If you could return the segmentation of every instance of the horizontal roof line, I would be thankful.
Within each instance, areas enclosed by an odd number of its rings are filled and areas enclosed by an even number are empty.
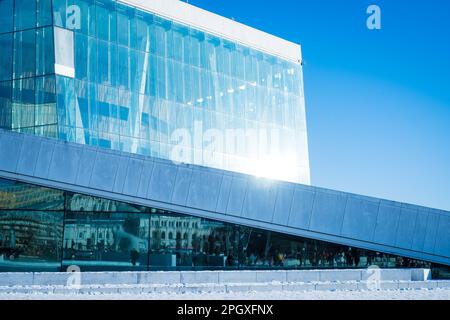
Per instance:
[[[118,2],[127,4],[143,10],[148,11],[193,27],[239,43],[253,48],[260,51],[297,63],[302,63],[301,45],[291,42],[232,20],[181,1],[177,0],[118,0]]]

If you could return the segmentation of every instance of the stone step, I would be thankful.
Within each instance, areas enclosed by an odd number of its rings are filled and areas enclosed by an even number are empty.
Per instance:
[[[28,286],[18,286],[0,287],[0,294],[15,294],[50,295],[54,294],[63,295],[109,295],[113,294],[130,295],[141,295],[157,293],[178,294],[219,293],[266,292],[283,292],[336,291],[351,291],[392,290],[446,289],[450,288],[450,281],[382,281],[378,283],[363,281],[348,281],[346,282],[334,282],[282,283],[277,282],[263,283],[220,284],[195,284],[161,285],[105,285],[101,286],[83,285],[79,287],[61,286],[38,286],[34,285]]]
[[[282,271],[233,271],[169,272],[98,272],[68,273],[64,272],[58,273],[0,273],[0,286],[9,286],[20,285],[24,286],[37,285],[66,285],[75,282],[85,285],[121,285],[172,284],[176,285],[183,284],[200,284],[204,283],[211,284],[256,283],[268,283],[273,282],[288,283],[365,281],[370,279],[384,281],[422,281],[431,280],[431,273],[429,269],[364,269],[362,270],[314,270]]]

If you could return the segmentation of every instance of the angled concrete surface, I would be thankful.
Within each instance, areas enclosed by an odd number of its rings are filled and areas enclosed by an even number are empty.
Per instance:
[[[190,165],[177,165],[171,162],[127,153],[108,150],[29,135],[0,130],[0,177],[19,180],[24,182],[177,212],[227,222],[351,246],[449,265],[450,261],[450,212],[308,186],[265,180],[246,175]]]

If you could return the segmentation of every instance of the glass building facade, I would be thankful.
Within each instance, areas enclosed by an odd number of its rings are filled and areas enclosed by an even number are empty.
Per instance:
[[[148,208],[89,196],[45,188],[8,180],[0,179],[0,271],[17,271],[21,270],[52,271],[65,270],[72,265],[77,265],[84,271],[109,270],[113,271],[178,270],[229,270],[314,269],[363,268],[376,265],[383,268],[416,267],[432,268],[436,277],[448,275],[448,268],[429,263],[371,251],[276,233],[239,225],[199,218],[152,208]]]
[[[420,220],[407,209],[389,208],[377,217],[373,202],[356,200],[347,213],[348,195],[337,195],[332,192],[300,192],[295,184],[274,189],[247,187],[249,177],[222,177],[220,173],[208,175],[217,185],[200,175],[209,171],[202,166],[304,184],[310,183],[305,109],[301,63],[281,58],[242,44],[113,0],[0,0],[0,128],[99,148],[80,147],[65,143],[50,147],[57,140],[34,143],[21,144],[13,151],[17,166],[0,154],[1,174],[24,174],[21,179],[39,184],[39,179],[48,179],[42,185],[78,190],[76,185],[103,191],[113,198],[119,194],[146,198],[163,207],[150,208],[0,178],[0,271],[63,271],[75,264],[85,271],[208,270],[363,268],[375,265],[383,268],[420,267],[432,268],[435,278],[449,275],[449,268],[418,260],[254,228],[257,215],[272,217],[273,231],[289,224],[298,229],[306,228],[301,221],[309,211],[308,222],[314,214],[324,227],[313,229],[317,238],[333,233],[334,224],[345,225],[337,220],[349,214],[348,230],[357,229],[360,222],[387,225],[381,232],[384,238],[415,232],[409,219]],[[224,201],[223,221],[210,220],[163,209],[177,204],[175,189],[178,185],[186,200],[178,210],[183,211],[192,185],[199,195],[190,205],[198,209],[219,212],[219,203],[202,199],[211,196]],[[195,170],[171,163],[143,173],[153,158],[198,165]],[[388,252],[397,245],[408,250],[413,246],[383,238],[373,243],[383,244]],[[436,215],[430,215],[424,233],[446,224]],[[369,240],[352,232],[340,233],[337,238],[346,243],[344,236],[353,237],[361,242]],[[14,139],[0,137],[0,144],[10,151]],[[396,216],[403,229],[388,225]],[[83,171],[78,169],[79,162],[90,167]],[[116,150],[125,153],[105,152],[100,148]],[[63,150],[60,157],[55,157],[55,150]],[[125,191],[125,184],[133,185],[132,190]],[[4,136],[15,134],[3,131]],[[365,214],[367,219],[356,219]]]
[[[112,0],[1,0],[0,5],[0,45],[2,52],[0,59],[0,127],[15,131],[57,138],[62,140],[215,168],[306,184],[310,184],[306,122],[301,64],[283,59],[241,44]]]

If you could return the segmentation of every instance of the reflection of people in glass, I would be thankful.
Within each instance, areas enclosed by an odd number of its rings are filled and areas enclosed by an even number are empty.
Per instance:
[[[140,255],[139,251],[138,251],[134,249],[132,249],[130,255],[131,262],[133,266],[136,266],[138,260]]]
[[[136,265],[141,251],[148,251],[147,245],[147,241],[136,236],[130,233],[125,231],[124,227],[120,225],[115,225],[113,228],[114,243],[115,251],[119,251],[120,248],[123,251],[130,251],[130,259],[134,267]]]
[[[14,230],[12,229],[10,230],[9,243],[9,248],[14,249],[16,248],[16,235]]]

